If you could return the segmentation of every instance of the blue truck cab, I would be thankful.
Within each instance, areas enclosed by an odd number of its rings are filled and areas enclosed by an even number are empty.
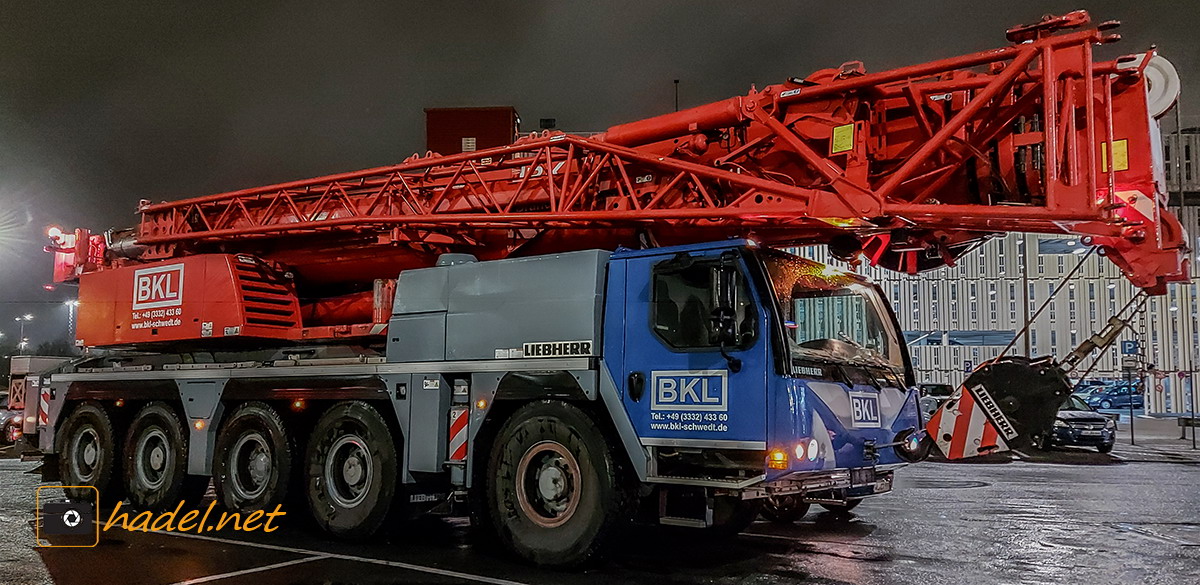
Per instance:
[[[603,363],[620,389],[621,405],[647,455],[646,479],[662,488],[662,522],[693,525],[743,522],[766,496],[849,508],[862,498],[890,491],[893,470],[921,457],[922,422],[909,359],[895,316],[878,288],[859,276],[742,240],[645,250],[619,250],[609,258],[604,321]]]

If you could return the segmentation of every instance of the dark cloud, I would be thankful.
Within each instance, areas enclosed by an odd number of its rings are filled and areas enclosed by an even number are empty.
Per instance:
[[[589,131],[667,111],[672,107],[672,79],[680,79],[684,107],[743,93],[752,84],[764,85],[858,58],[876,70],[1002,45],[1006,27],[1077,8],[1078,0],[983,2],[940,0],[926,2],[806,1],[744,2],[441,2],[354,4],[319,2],[94,3],[8,2],[0,3],[0,206],[32,218],[21,237],[32,246],[24,258],[0,252],[0,321],[47,298],[40,286],[48,277],[48,258],[36,253],[39,230],[51,223],[102,228],[132,224],[138,199],[173,199],[282,180],[397,162],[423,147],[423,107],[514,104],[526,120],[555,116],[567,130]],[[1200,114],[1200,55],[1200,5],[1189,1],[1145,0],[1137,3],[1097,0],[1088,6],[1096,19],[1123,19],[1125,42],[1105,53],[1136,52],[1154,43],[1175,62],[1185,80],[1185,112]]]

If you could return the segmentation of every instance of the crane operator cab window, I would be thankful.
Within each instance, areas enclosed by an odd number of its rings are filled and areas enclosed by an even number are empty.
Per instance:
[[[670,348],[677,351],[714,350],[724,345],[732,349],[745,349],[753,345],[757,329],[757,314],[744,276],[733,254],[724,255],[720,258],[694,258],[684,252],[673,258],[659,263],[654,267],[651,294],[651,323],[655,334]],[[722,326],[727,330],[723,340],[721,333]]]

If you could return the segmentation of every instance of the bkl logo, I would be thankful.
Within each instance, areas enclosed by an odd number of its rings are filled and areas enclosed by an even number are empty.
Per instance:
[[[140,269],[134,272],[133,310],[178,306],[182,304],[184,264],[171,265]]]
[[[700,371],[651,371],[651,383],[653,391],[651,398],[651,410],[684,411],[728,411],[728,389],[727,380],[728,372],[724,370],[704,370]]]
[[[849,392],[852,419],[855,428],[882,428],[878,395],[870,392]]]

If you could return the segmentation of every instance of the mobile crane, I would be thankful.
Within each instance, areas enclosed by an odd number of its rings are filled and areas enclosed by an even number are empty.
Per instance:
[[[400,164],[171,202],[141,202],[137,227],[103,232],[51,230],[55,281],[79,285],[77,340],[90,354],[39,378],[36,424],[28,429],[47,459],[45,479],[98,488],[101,498],[157,510],[199,495],[211,478],[220,504],[232,510],[266,509],[297,495],[330,534],[352,538],[369,537],[391,516],[454,503],[518,555],[538,563],[568,565],[591,559],[617,527],[633,518],[731,532],[746,526],[764,499],[785,496],[847,510],[864,497],[889,491],[895,469],[921,458],[928,445],[902,332],[882,291],[861,277],[784,253],[782,247],[825,242],[836,255],[911,273],[943,266],[991,235],[1014,231],[1081,235],[1118,265],[1133,284],[1155,295],[1188,276],[1184,232],[1165,207],[1157,121],[1165,107],[1148,97],[1145,71],[1155,55],[1096,62],[1092,48],[1119,38],[1081,11],[1010,29],[1003,48],[873,74],[857,61],[706,105],[621,125],[589,137],[542,131],[493,149],[449,155],[417,154]],[[1011,443],[1042,423],[1000,388],[984,412]],[[1045,376],[1047,363],[1006,364]]]

